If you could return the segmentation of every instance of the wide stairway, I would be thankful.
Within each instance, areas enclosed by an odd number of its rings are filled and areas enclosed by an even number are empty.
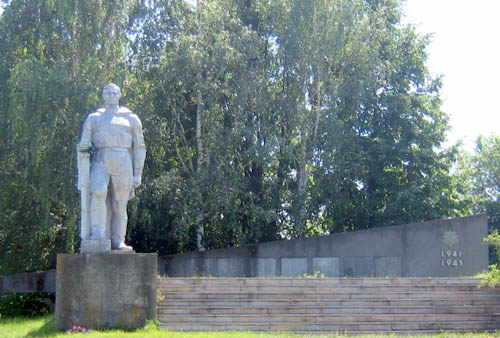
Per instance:
[[[162,329],[174,331],[288,331],[314,333],[399,333],[403,334],[420,333],[435,333],[443,331],[488,331],[500,329],[500,288],[477,288],[479,281],[475,279],[443,278],[159,278],[159,288],[164,297],[158,307],[158,319]]]

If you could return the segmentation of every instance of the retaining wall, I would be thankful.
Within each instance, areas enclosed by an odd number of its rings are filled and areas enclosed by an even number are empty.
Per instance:
[[[385,227],[335,234],[327,236],[290,240],[282,240],[235,248],[221,249],[159,257],[159,272],[170,277],[210,276],[219,277],[274,277],[278,276],[295,277],[318,272],[327,277],[387,277],[449,277],[474,275],[488,268],[488,246],[483,240],[487,235],[487,215],[480,215],[450,219],[443,219],[420,223]]]

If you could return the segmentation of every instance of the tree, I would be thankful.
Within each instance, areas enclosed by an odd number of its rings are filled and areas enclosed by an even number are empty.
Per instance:
[[[124,30],[128,21],[126,14],[129,2],[119,1],[19,1],[10,1],[0,19],[1,92],[2,110],[2,146],[0,170],[1,189],[4,193],[0,201],[1,219],[0,251],[1,255],[0,273],[46,269],[55,265],[55,253],[60,252],[74,252],[78,241],[78,198],[75,183],[74,145],[77,141],[83,119],[98,103],[98,88],[111,79],[123,78],[124,37],[119,33]]]
[[[73,252],[77,246],[78,198],[74,185],[74,149],[84,116],[98,105],[98,91],[109,80],[123,85],[123,103],[139,114],[143,123],[147,149],[143,185],[129,205],[129,241],[138,250],[163,254],[241,245],[283,238],[294,238],[466,214],[468,205],[459,201],[464,193],[453,186],[459,179],[449,173],[458,150],[438,151],[447,128],[447,116],[440,111],[439,78],[431,78],[425,66],[428,38],[416,35],[414,28],[400,24],[401,9],[399,1],[253,0],[203,0],[192,6],[182,0],[162,0],[146,1],[18,0],[9,2],[0,18],[0,108],[3,118],[0,124],[0,186],[5,193],[0,199],[0,247],[6,266],[23,266],[28,270],[53,265],[55,251]]]
[[[266,81],[266,58],[260,53],[264,46],[263,40],[237,18],[232,2],[203,1],[199,3],[195,11],[190,9],[181,1],[158,1],[145,16],[143,35],[135,41],[134,49],[140,53],[132,58],[137,83],[147,89],[142,98],[151,103],[151,118],[162,122],[153,127],[155,135],[162,135],[162,148],[168,148],[170,162],[153,154],[155,163],[164,163],[163,169],[155,172],[151,180],[166,185],[164,192],[172,218],[166,228],[180,238],[178,250],[193,248],[192,235],[196,235],[196,248],[201,251],[205,248],[244,244],[259,239],[259,233],[276,239],[276,231],[259,229],[264,223],[275,224],[272,213],[266,203],[270,203],[262,184],[266,157],[269,152],[265,139],[271,130],[264,127],[261,118],[266,104],[259,85]],[[136,229],[155,227],[142,215],[137,215]]]
[[[145,173],[150,172],[140,201],[134,206],[131,221],[137,244],[144,243],[168,252],[231,246],[286,237],[298,237],[459,215],[462,211],[449,171],[455,151],[437,152],[447,128],[447,117],[440,111],[439,80],[431,78],[425,67],[427,38],[418,36],[412,27],[402,27],[399,23],[401,12],[398,2],[339,1],[276,1],[206,0],[191,8],[182,1],[155,1],[144,12],[131,36],[135,36],[130,59],[135,91],[134,102],[146,105],[146,137],[151,139]],[[154,244],[146,240],[155,237]]]
[[[277,176],[286,177],[286,198],[282,200],[283,230],[287,237],[296,237],[425,220],[446,216],[456,215],[455,199],[449,175],[454,152],[437,152],[448,126],[446,115],[440,111],[439,80],[431,78],[425,66],[427,38],[418,36],[412,27],[400,27],[401,10],[397,1],[375,2],[358,1],[334,2],[319,1],[277,1],[268,12],[270,22],[268,35],[275,42],[277,59],[275,95],[280,126],[279,163],[286,165]]]
[[[472,204],[471,208],[473,213],[487,213],[488,217],[489,229],[491,231],[500,229],[500,136],[492,136],[488,137],[480,136],[476,141],[476,148],[474,154],[464,154],[458,168],[456,175],[461,175],[465,176],[465,183],[468,184],[468,198]]]

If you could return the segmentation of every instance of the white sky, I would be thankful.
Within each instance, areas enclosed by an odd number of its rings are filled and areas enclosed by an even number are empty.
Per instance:
[[[405,22],[416,24],[418,33],[433,33],[432,42],[428,49],[429,56],[427,64],[432,74],[444,74],[441,96],[444,101],[442,108],[449,116],[452,129],[448,136],[448,145],[462,139],[467,150],[473,150],[475,139],[481,134],[487,136],[494,134],[500,136],[500,105],[496,102],[500,96],[500,88],[498,84],[500,79],[500,22],[498,18],[500,14],[500,0],[407,0],[404,4]]]

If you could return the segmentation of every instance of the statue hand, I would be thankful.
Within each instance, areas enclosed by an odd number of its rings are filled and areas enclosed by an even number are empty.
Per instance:
[[[79,153],[84,154],[89,154],[93,153],[95,149],[93,145],[90,143],[80,143],[77,145],[77,149]]]
[[[141,185],[141,176],[139,175],[134,175],[133,178],[133,187],[136,188]]]

